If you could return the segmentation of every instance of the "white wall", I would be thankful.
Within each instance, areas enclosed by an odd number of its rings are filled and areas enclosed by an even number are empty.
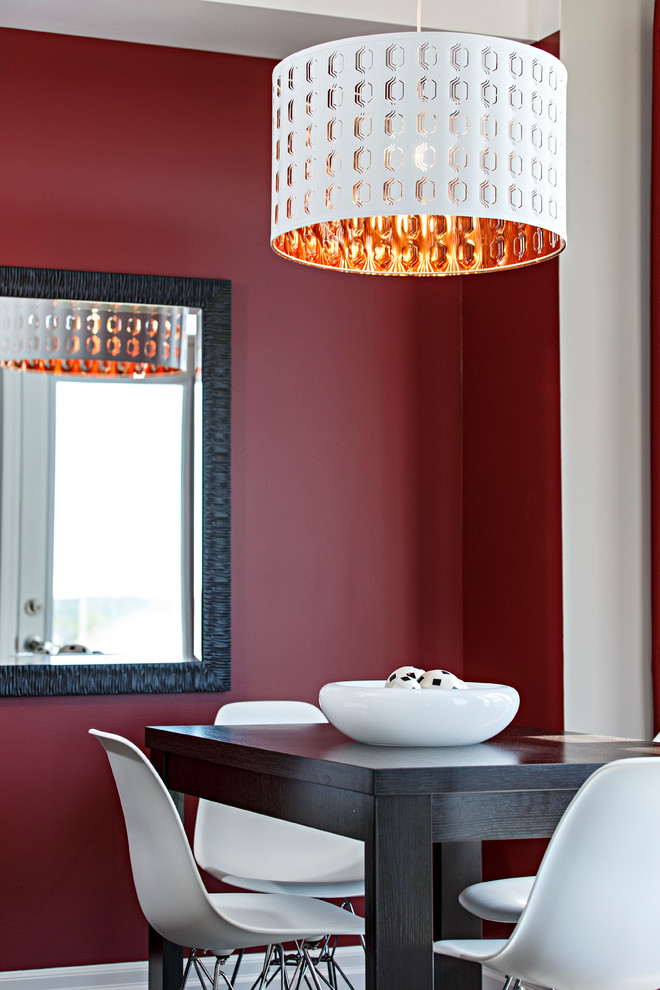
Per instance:
[[[564,568],[565,719],[567,729],[635,737],[651,735],[648,333],[652,37],[653,0],[562,0],[561,56],[568,69],[568,246],[560,262],[563,563]]]

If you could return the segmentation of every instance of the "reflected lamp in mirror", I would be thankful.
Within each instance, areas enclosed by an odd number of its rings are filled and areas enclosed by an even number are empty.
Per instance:
[[[231,344],[230,284],[226,280],[0,267],[0,696],[221,691],[230,688]]]
[[[273,75],[273,137],[271,245],[283,257],[319,268],[378,275],[444,276],[520,268],[555,256],[566,246],[565,191],[566,70],[559,60],[539,48],[500,38],[449,32],[423,32],[356,37],[321,45],[291,55],[276,66]]]
[[[187,356],[186,335],[187,308],[132,303],[76,301],[1,297],[0,302],[0,367],[16,370],[71,376],[134,378],[185,372]]]

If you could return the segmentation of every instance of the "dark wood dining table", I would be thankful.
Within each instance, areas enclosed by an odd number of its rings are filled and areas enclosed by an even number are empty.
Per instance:
[[[641,756],[660,756],[660,745],[641,741],[512,727],[486,743],[462,747],[426,748],[388,748],[354,743],[330,725],[192,726],[147,727],[145,740],[154,764],[170,789],[364,840],[365,849],[366,990],[480,990],[481,973],[476,965],[432,955],[433,938],[480,936],[480,922],[459,907],[457,897],[462,887],[481,878],[481,841],[550,836],[576,790],[596,768],[612,760]],[[181,951],[151,932],[149,956],[149,990],[178,990],[181,973]]]

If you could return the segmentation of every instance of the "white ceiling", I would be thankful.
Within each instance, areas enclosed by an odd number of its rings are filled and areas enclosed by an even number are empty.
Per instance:
[[[226,4],[223,0],[0,0],[0,26],[6,27],[279,59],[308,46],[345,37],[416,28],[417,0],[244,0]],[[535,41],[559,29],[561,0],[426,0],[422,7],[422,26],[427,29],[464,31]]]

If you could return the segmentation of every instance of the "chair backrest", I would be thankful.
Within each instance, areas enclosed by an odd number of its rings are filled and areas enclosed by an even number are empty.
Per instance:
[[[311,882],[336,882],[359,881],[364,873],[364,857],[363,844],[357,840],[205,800],[200,800],[194,834],[194,853],[198,864],[216,876],[233,876],[272,881]],[[220,708],[214,724],[236,725],[265,724],[303,724],[328,722],[322,712],[311,703],[285,700],[229,703]]]
[[[152,927],[164,937],[177,944],[207,949],[221,954],[235,947],[236,933],[233,926],[225,922],[211,905],[197,868],[180,818],[170,795],[159,776],[141,751],[129,741],[120,736],[91,729],[90,734],[97,738],[106,752],[119,794],[126,826],[134,884],[142,911]]]
[[[540,984],[568,990],[649,990],[660,985],[660,840],[657,833],[660,821],[660,758],[648,757],[615,761],[596,770],[578,792],[564,814],[547,849],[526,907],[511,937],[496,959],[497,969]]]

